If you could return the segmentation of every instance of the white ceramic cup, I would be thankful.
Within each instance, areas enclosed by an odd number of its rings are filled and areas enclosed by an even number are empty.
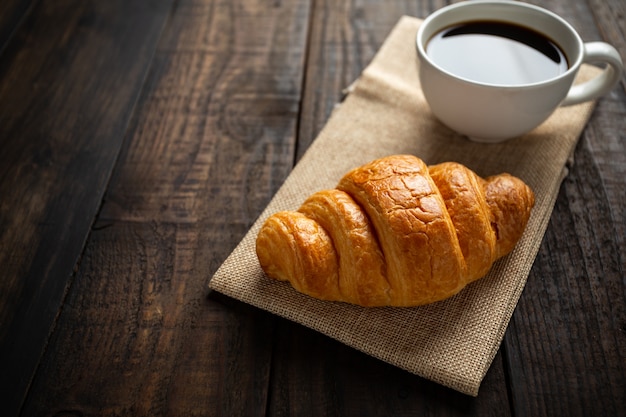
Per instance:
[[[571,105],[594,99],[608,92],[620,79],[623,69],[623,63],[616,49],[605,42],[594,42],[584,43],[573,27],[556,14],[536,6],[516,1],[500,0],[471,0],[447,6],[428,16],[419,28],[416,39],[420,82],[425,97],[433,113],[442,123],[473,140],[483,142],[498,142],[519,136],[532,130],[548,118],[557,107]],[[442,30],[452,26],[473,21],[495,21],[513,24],[531,29],[542,34],[560,47],[568,62],[568,69],[558,76],[530,84],[514,85],[499,85],[465,79],[438,66],[426,53],[427,44],[432,37]],[[574,79],[583,62],[605,64],[604,70],[589,81],[574,85]]]

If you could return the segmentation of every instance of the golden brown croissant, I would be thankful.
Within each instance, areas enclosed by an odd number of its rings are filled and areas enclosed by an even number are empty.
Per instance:
[[[454,295],[469,283],[485,275],[495,260],[509,253],[518,241],[527,223],[535,199],[531,189],[518,178],[503,174],[483,179],[461,164],[448,162],[428,167],[416,156],[396,155],[373,161],[346,174],[335,189],[317,192],[308,198],[297,212],[285,211],[274,214],[264,223],[257,237],[256,250],[262,268],[269,277],[290,282],[297,291],[320,299],[346,302],[366,306],[416,306],[438,301]]]

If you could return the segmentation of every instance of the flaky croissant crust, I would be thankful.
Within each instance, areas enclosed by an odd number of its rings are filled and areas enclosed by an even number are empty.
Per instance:
[[[497,259],[509,253],[514,247],[525,229],[534,201],[533,191],[521,180],[508,174],[501,174],[483,179],[461,164],[448,162],[428,167],[421,159],[410,155],[394,155],[370,162],[347,173],[335,189],[321,191],[311,195],[297,211],[283,211],[270,216],[261,228],[256,241],[256,251],[262,268],[268,277],[289,282],[298,291],[319,299],[346,302],[363,306],[417,306],[445,299],[457,293],[469,283],[485,275]]]

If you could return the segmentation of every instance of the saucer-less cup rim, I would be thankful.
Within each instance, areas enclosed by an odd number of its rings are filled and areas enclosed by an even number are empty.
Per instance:
[[[500,142],[526,133],[545,121],[558,107],[580,103],[594,99],[606,93],[618,83],[623,69],[623,63],[616,49],[605,42],[584,42],[571,25],[555,13],[540,7],[518,1],[502,0],[472,0],[446,6],[428,16],[419,27],[416,37],[416,47],[419,60],[419,76],[423,93],[434,115],[442,122],[454,130],[474,140],[484,142]],[[564,52],[569,68],[560,75],[535,83],[508,85],[491,84],[463,78],[444,69],[431,60],[426,51],[427,44],[434,35],[446,28],[474,21],[496,21],[519,25],[541,33],[557,45]],[[583,62],[595,62],[607,64],[604,70],[590,80],[574,85],[576,75]]]
[[[449,77],[472,84],[509,89],[517,89],[554,83],[570,76],[573,72],[577,72],[583,60],[584,41],[570,24],[558,15],[546,9],[534,5],[513,0],[472,0],[453,4],[442,8],[429,15],[422,23],[417,33],[417,40],[416,44],[421,60],[425,60]],[[538,29],[561,49],[565,55],[568,65],[567,71],[548,79],[533,83],[506,85],[482,82],[465,78],[452,73],[435,63],[428,55],[426,51],[426,46],[432,37],[444,29],[459,24],[467,23],[474,21],[495,21],[520,25],[533,30]],[[516,16],[500,16],[501,11],[511,8],[526,9],[542,20],[534,23],[533,28]],[[564,45],[552,35],[557,30],[570,36],[572,44]],[[560,26],[555,25],[551,27],[549,18],[557,21]],[[441,19],[444,24],[435,24]],[[540,29],[536,26],[547,26]]]

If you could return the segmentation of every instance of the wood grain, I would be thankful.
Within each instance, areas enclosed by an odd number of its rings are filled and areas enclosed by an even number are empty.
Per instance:
[[[3,394],[5,410],[10,416],[18,409],[39,359],[99,206],[114,162],[120,149],[124,131],[163,24],[169,1],[154,2],[147,11],[142,2],[115,1],[103,3],[65,0],[57,2],[39,2],[4,49],[0,66],[0,147],[0,263],[3,269],[3,278],[0,282],[0,370],[0,386],[9,387]]]
[[[165,415],[263,415],[270,364],[272,319],[243,304],[229,304],[228,308],[206,297],[206,281],[203,272],[208,265],[201,249],[204,244],[195,224],[117,222],[110,226],[93,232],[69,295],[32,389],[45,394],[29,397],[23,411],[23,415],[62,414],[71,411],[82,415],[149,416]]]
[[[456,404],[445,415],[506,415],[508,408],[493,410],[493,402],[508,404],[504,370],[500,355],[494,362],[486,383],[488,393],[475,400],[459,395],[453,391],[379,362],[336,342],[327,342],[320,336],[309,334],[303,335],[301,327],[284,321],[277,331],[278,337],[274,363],[269,416],[300,415],[307,409],[315,415],[336,416],[370,416],[425,414],[443,404]],[[306,71],[305,93],[300,123],[297,158],[301,157],[323,125],[341,97],[339,93],[354,81],[371,60],[402,15],[425,16],[431,11],[429,4],[410,2],[393,2],[361,1],[340,3],[323,1],[315,3]],[[361,361],[367,363],[361,368],[357,365]],[[379,381],[395,381],[383,384]]]
[[[271,396],[267,415],[278,417],[304,415],[348,417],[433,415],[438,416],[510,416],[509,402],[501,355],[497,355],[484,381],[478,398],[470,397],[421,378],[364,354],[311,330],[281,319],[276,329],[276,344],[274,349],[271,386]],[[494,408],[494,404],[502,405]]]
[[[626,79],[600,100],[576,150],[574,163],[562,186],[544,240],[501,347],[476,397],[472,399],[370,357],[315,332],[206,289],[208,280],[247,231],[322,128],[347,87],[360,75],[402,14],[423,17],[451,0],[345,0],[229,0],[76,1],[8,0],[0,3],[0,380],[3,416],[162,416],[166,415],[289,416],[533,415],[620,416],[626,409],[626,184]],[[626,10],[623,0],[529,1],[563,15],[587,41],[606,40],[626,56]]]
[[[5,0],[0,3],[0,57],[9,40],[23,21],[28,12],[36,1],[34,0]]]
[[[83,414],[120,415],[264,415],[271,361],[273,318],[241,303],[224,303],[207,296],[208,279],[243,236],[292,167],[310,3],[303,1],[281,3],[192,0],[177,2],[160,41],[121,154],[83,260],[47,352],[32,390],[47,395],[30,398],[25,408],[26,415],[74,410]]]
[[[300,118],[296,158],[298,161],[326,123],[333,109],[340,104],[346,89],[357,79],[361,72],[373,58],[381,44],[402,15],[425,17],[433,10],[445,5],[444,1],[427,2],[423,1],[414,2],[402,1],[383,2],[368,0],[337,2],[325,0],[315,2],[309,40],[306,65],[305,91]]]
[[[563,185],[547,233],[507,336],[506,346],[509,358],[513,398],[516,412],[528,415],[566,415],[575,416],[598,415],[619,415],[623,410],[626,381],[624,324],[626,320],[624,283],[615,278],[623,275],[623,259],[615,242],[615,233],[624,233],[624,227],[615,225],[604,203],[606,199],[590,154],[583,144],[578,148],[576,166]],[[553,401],[552,398],[569,398],[569,401]]]
[[[625,259],[626,213],[623,207],[626,196],[624,181],[626,173],[626,119],[617,115],[626,113],[625,77],[613,91],[598,101],[595,112],[583,134],[574,155],[574,163],[561,188],[550,223],[524,292],[503,343],[507,353],[514,414],[522,415],[616,416],[623,415],[626,402],[626,354],[626,304]],[[621,5],[592,1],[569,9],[567,18],[579,29],[584,40],[604,40],[615,45],[624,53],[624,33],[617,22],[624,17],[618,10]],[[566,8],[562,2],[553,1],[543,7]],[[596,27],[592,22],[606,22]]]

